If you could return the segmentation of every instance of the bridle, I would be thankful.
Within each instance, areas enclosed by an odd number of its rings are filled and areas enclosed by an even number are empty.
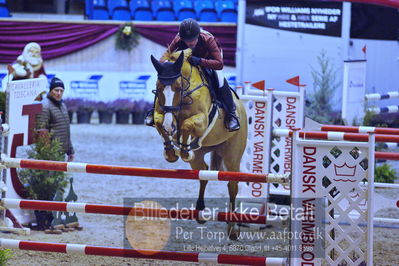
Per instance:
[[[183,86],[184,82],[185,81],[187,85],[185,88],[181,88],[179,89],[180,95],[180,101],[178,105],[173,105],[169,106],[158,104],[160,105],[160,109],[165,113],[163,114],[170,113],[174,114],[180,111],[184,105],[191,105],[193,102],[193,98],[192,100],[191,94],[197,90],[205,86],[208,87],[208,85],[204,82],[204,78],[202,72],[198,67],[198,71],[199,70],[202,83],[190,90],[190,85],[191,85],[190,81],[192,73],[193,66],[191,64],[190,67],[190,73],[188,77],[183,76],[180,72],[177,76],[169,77],[158,76],[158,80],[162,81],[164,79],[173,79],[174,81],[175,82],[180,77],[182,86]],[[184,99],[189,97],[190,101],[185,103]],[[158,92],[156,89],[153,93],[158,94]]]
[[[190,90],[190,84],[191,86],[190,80],[192,75],[193,67],[194,66],[190,65],[190,73],[188,77],[183,76],[181,72],[177,75],[170,77],[164,77],[158,75],[158,79],[162,84],[162,80],[168,79],[173,81],[172,85],[177,79],[181,78],[181,86],[179,90],[180,94],[180,101],[178,105],[169,105],[171,106],[162,105],[158,102],[161,110],[164,114],[171,113],[175,119],[176,123],[177,123],[176,128],[176,144],[182,147],[182,149],[188,149],[188,147],[185,148],[184,146],[189,146],[180,142],[180,123],[179,125],[180,112],[184,106],[193,104],[193,99],[191,96],[192,93],[203,87],[208,87],[204,80],[204,75],[199,67],[197,67],[200,73],[201,80],[201,84]],[[165,145],[165,149],[173,148],[171,141],[168,141],[164,143]],[[152,92],[158,96],[158,89]],[[189,101],[185,101],[186,98],[189,98]],[[184,84],[188,84],[185,87]]]

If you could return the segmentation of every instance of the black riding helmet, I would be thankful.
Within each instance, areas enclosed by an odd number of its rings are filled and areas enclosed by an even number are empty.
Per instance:
[[[179,35],[182,40],[185,41],[189,42],[194,40],[197,39],[200,33],[200,27],[197,21],[193,20],[195,19],[187,18],[189,19],[184,19],[181,23],[179,27]]]

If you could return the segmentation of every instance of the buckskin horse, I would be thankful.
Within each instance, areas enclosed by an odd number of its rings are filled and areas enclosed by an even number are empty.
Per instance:
[[[213,102],[206,78],[201,68],[192,66],[186,59],[192,54],[192,49],[170,53],[163,56],[166,61],[162,63],[151,56],[152,62],[158,74],[156,89],[157,99],[155,103],[154,118],[155,127],[164,140],[164,157],[169,162],[176,162],[180,156],[183,161],[190,163],[192,169],[201,170],[209,170],[208,166],[204,159],[205,154],[211,152],[211,170],[239,172],[241,159],[246,146],[247,134],[247,117],[245,109],[241,101],[233,95],[241,127],[238,131],[230,132],[224,126],[224,110],[217,108]],[[228,186],[230,203],[229,208],[231,212],[235,210],[235,199],[238,192],[238,181],[229,181]],[[207,180],[201,180],[198,199],[196,205],[197,210],[205,209],[204,196]],[[237,239],[239,231],[234,223],[228,223],[228,234],[231,239]]]

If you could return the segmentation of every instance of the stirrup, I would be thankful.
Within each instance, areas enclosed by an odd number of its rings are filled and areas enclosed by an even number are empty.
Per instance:
[[[153,128],[154,124],[154,109],[152,109],[148,111],[145,117],[145,124],[148,126],[152,126]]]

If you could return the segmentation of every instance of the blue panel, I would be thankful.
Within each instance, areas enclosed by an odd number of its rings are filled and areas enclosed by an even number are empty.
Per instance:
[[[139,9],[138,11],[137,9],[133,16],[134,21],[135,20],[144,21],[152,21],[153,19],[152,12],[149,10],[144,10]]]
[[[190,0],[174,0],[173,3],[174,8],[177,19],[181,21],[187,18],[191,18],[196,19],[197,17],[194,7],[193,2]]]
[[[176,13],[177,15],[180,11],[185,10],[194,10],[194,6],[191,0],[174,0],[173,2],[173,6]]]
[[[102,75],[91,75],[89,78],[90,80],[94,80],[98,81],[104,76]]]
[[[125,7],[116,7],[112,15],[112,19],[115,20],[123,20],[127,21],[132,19],[131,18],[130,10]]]
[[[173,11],[171,10],[161,10],[157,12],[156,16],[156,20],[161,21],[175,21],[176,19]]]
[[[147,21],[151,21],[153,20],[153,16],[149,1],[145,0],[131,0],[130,3],[130,8],[132,17],[134,20]]]
[[[105,0],[93,0],[93,6],[107,7],[106,2]]]
[[[219,0],[215,2],[215,9],[220,17],[222,12],[228,11],[237,13],[237,11],[235,5],[233,1],[225,0]]]
[[[219,15],[220,21],[225,22],[232,22],[236,23],[237,21],[237,13],[233,11],[224,11],[226,12],[222,12],[220,16]]]
[[[90,19],[92,18],[93,2],[92,0],[85,0],[85,16]]]
[[[194,5],[195,11],[196,11],[198,15],[204,10],[207,9],[214,10],[214,8],[213,1],[205,0],[196,0],[195,2],[194,0]]]
[[[203,10],[199,15],[199,21],[208,22],[217,22],[218,20],[216,12],[214,11]]]
[[[170,1],[166,0],[153,0],[151,4],[152,8],[152,9],[155,15],[159,10],[171,10],[172,12],[172,5]]]
[[[113,15],[112,18],[114,20],[118,20],[129,21],[131,20],[131,16],[129,11],[123,10],[115,10]]]
[[[10,14],[8,8],[5,6],[0,6],[0,17],[10,17]]]
[[[94,7],[93,12],[93,14],[92,19],[97,20],[108,20],[109,18],[108,10],[104,9],[99,9],[96,7]]]
[[[150,10],[150,6],[149,1],[145,0],[131,0],[130,3],[130,9],[132,13],[132,15],[137,11],[135,10],[141,9]]]
[[[214,5],[213,1],[205,0],[195,0],[194,3],[195,10],[197,13],[198,18],[200,21],[213,22],[217,22],[218,20],[217,14],[215,8],[214,10]]]
[[[119,7],[128,8],[128,4],[126,0],[110,0],[112,1],[108,1],[108,8],[110,12],[110,14],[113,13],[114,9]]]
[[[180,11],[177,15],[177,17],[179,21],[183,20],[187,18],[190,18],[197,19],[197,16],[194,10],[190,11],[191,10],[184,10]]]
[[[168,0],[153,0],[152,3],[152,9],[155,19],[161,21],[175,21],[176,19],[172,6],[171,2]]]
[[[151,75],[140,75],[138,78],[138,80],[146,81],[151,78]]]
[[[46,74],[47,78],[49,82],[57,75],[54,74]]]

